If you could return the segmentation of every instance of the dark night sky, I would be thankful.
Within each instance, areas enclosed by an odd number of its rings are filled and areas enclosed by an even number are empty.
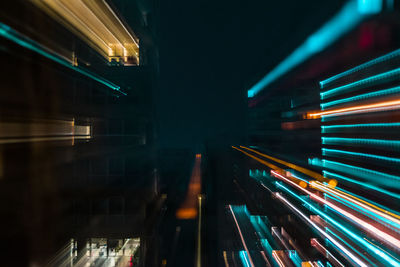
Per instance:
[[[269,1],[209,0],[181,1],[161,1],[160,40],[160,85],[157,103],[161,147],[191,147],[210,139],[219,142],[240,142],[239,138],[245,134],[246,103],[247,89],[264,75],[339,9],[343,1],[334,0],[330,1]]]

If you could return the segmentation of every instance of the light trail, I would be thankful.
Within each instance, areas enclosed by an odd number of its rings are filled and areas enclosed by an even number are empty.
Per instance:
[[[298,209],[290,202],[280,194],[275,192],[275,196],[281,201],[293,210],[300,217],[313,227],[320,235],[326,238],[332,242],[334,244],[349,257],[349,258],[360,266],[365,267],[369,266],[366,264],[360,259],[330,235],[328,234],[321,228],[313,222],[302,212]]]
[[[369,112],[384,111],[398,109],[400,109],[400,100],[396,98],[396,100],[387,101],[383,102],[378,102],[378,103],[362,105],[336,109],[321,112],[313,113],[307,113],[307,118],[310,119],[316,119],[321,117],[332,116],[338,116],[352,114],[364,113]]]
[[[328,179],[320,174],[316,172],[310,170],[291,163],[282,160],[265,154],[253,149],[247,147],[241,146],[240,147],[255,153],[261,156],[269,159],[281,164],[298,171],[311,177],[319,181],[328,183],[330,186],[334,187],[337,185],[337,181],[334,179]],[[247,153],[246,153],[246,155],[251,155]],[[274,170],[276,169],[270,168]]]
[[[368,231],[375,236],[379,237],[383,241],[388,243],[400,250],[400,240],[399,240],[391,235],[384,232],[372,225],[366,221],[361,219],[331,202],[301,187],[294,183],[289,179],[275,172],[274,175],[279,176],[281,179],[297,188],[319,202],[328,206],[337,211],[338,213],[356,223],[359,227],[363,228]]]
[[[235,215],[231,205],[229,205],[230,210],[232,214],[234,220],[240,236],[241,240],[246,252],[247,252],[248,258],[251,266],[253,267],[255,266],[251,257],[248,249],[243,236],[239,225],[238,223]]]
[[[283,189],[291,195],[305,204],[313,211],[317,213],[317,214],[321,216],[330,223],[345,233],[375,255],[376,256],[383,260],[388,264],[392,266],[400,266],[400,262],[384,251],[381,248],[373,246],[367,242],[364,238],[361,237],[357,234],[345,227],[328,215],[312,205],[309,201],[301,197],[290,190],[285,186],[277,182],[276,183],[277,186]],[[300,189],[307,194],[308,191],[302,188]]]

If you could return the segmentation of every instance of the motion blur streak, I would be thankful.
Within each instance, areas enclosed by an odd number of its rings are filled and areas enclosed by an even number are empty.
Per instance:
[[[316,238],[312,238],[311,241],[310,240],[312,246],[314,247],[331,262],[333,263],[335,267],[345,267],[341,262],[324,247]]]
[[[138,43],[109,6],[106,1],[98,1],[78,0],[74,1],[62,0],[52,1],[54,0],[32,0],[32,2],[55,19],[62,23],[68,28],[75,32],[85,41],[110,61],[114,57],[118,61],[122,60],[125,63],[129,63],[128,60],[134,58],[133,64],[139,64],[139,47]]]
[[[0,36],[1,36],[23,47],[33,51],[63,66],[73,70],[110,88],[124,95],[127,94],[120,90],[120,86],[116,85],[94,73],[91,72],[78,66],[74,66],[70,61],[65,59],[64,57],[57,54],[48,48],[38,43],[19,33],[8,26],[0,22]]]
[[[398,109],[400,108],[400,100],[393,100],[391,101],[381,102],[372,104],[357,106],[332,110],[316,113],[308,113],[307,116],[310,119],[316,119],[325,116],[338,116],[351,114],[364,113],[369,112],[384,111]]]
[[[276,185],[291,195],[305,204],[313,211],[324,218],[330,223],[345,233],[350,237],[356,241],[361,245],[371,252],[377,257],[382,260],[384,260],[387,264],[391,264],[393,266],[400,266],[400,262],[395,258],[381,248],[377,246],[373,245],[367,241],[367,239],[354,232],[341,224],[326,213],[317,208],[307,200],[303,198],[289,189],[285,186],[277,182],[276,181]],[[308,190],[301,189],[305,192]],[[318,195],[317,198],[322,199]],[[340,250],[344,251],[343,249]]]
[[[364,14],[358,12],[357,1],[348,0],[339,12],[314,33],[306,39],[307,40],[296,49],[286,58],[270,72],[264,76],[261,80],[248,90],[248,98],[254,97],[261,91],[274,81],[282,76],[287,72],[291,70],[315,54],[321,51],[333,43],[343,35],[349,31],[359,23],[364,18]]]
[[[358,66],[346,71],[331,77],[325,80],[321,81],[320,82],[321,89],[327,86],[331,83],[341,78],[356,72],[360,71],[377,64],[388,60],[394,57],[400,56],[400,49],[398,49],[388,54],[378,58],[372,60],[362,64]]]
[[[201,200],[199,198],[201,191],[201,154],[196,154],[195,162],[193,167],[191,176],[186,197],[180,208],[176,211],[176,217],[179,219],[195,219],[198,214],[198,207],[197,203]]]
[[[245,241],[241,230],[237,220],[234,212],[231,205],[229,205],[229,208],[234,220],[239,234],[242,242],[243,246],[244,247],[246,252],[251,266],[253,267],[255,266],[251,257]]]
[[[326,233],[323,229],[318,226],[313,222],[302,212],[298,209],[289,201],[279,193],[275,193],[275,196],[286,205],[295,212],[298,216],[304,220],[310,225],[322,236],[326,238],[332,242],[336,246],[346,254],[349,258],[360,266],[364,266],[367,267],[368,265],[366,264],[360,259],[346,248],[343,246],[335,239],[330,235]]]
[[[288,167],[298,171],[311,177],[319,181],[326,182],[331,186],[334,187],[337,185],[337,181],[333,179],[328,179],[320,174],[316,172],[310,170],[296,165],[279,159],[262,153],[257,151],[253,149],[242,146],[240,146],[240,147],[253,152],[263,157],[265,157]]]
[[[350,92],[358,89],[362,87],[367,85],[370,86],[375,85],[396,79],[400,73],[400,68],[398,68],[393,70],[375,75],[358,81],[329,90],[325,92],[320,93],[321,100],[323,100],[337,95],[341,93]]]

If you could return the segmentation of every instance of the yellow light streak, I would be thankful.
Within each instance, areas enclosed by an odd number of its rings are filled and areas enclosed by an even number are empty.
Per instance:
[[[333,179],[329,179],[318,173],[310,170],[291,163],[282,160],[265,154],[260,152],[253,149],[242,146],[240,146],[240,147],[252,152],[253,152],[261,156],[269,159],[286,166],[300,172],[309,176],[321,182],[325,182],[328,183],[333,189],[337,184],[337,180]]]
[[[396,214],[384,209],[369,202],[359,198],[355,196],[342,191],[336,188],[334,189],[328,188],[323,184],[318,182],[312,181],[310,184],[311,187],[315,189],[341,197],[358,205],[363,207],[364,208],[376,213],[385,218],[394,222],[398,224],[400,224],[400,216]],[[369,206],[370,208],[366,207]]]
[[[139,46],[137,41],[118,17],[115,13],[105,1],[77,0],[31,0],[35,5],[76,34],[84,41],[103,56],[110,61],[114,59],[118,62],[120,61],[129,64],[139,64]],[[131,58],[134,62],[128,62]]]

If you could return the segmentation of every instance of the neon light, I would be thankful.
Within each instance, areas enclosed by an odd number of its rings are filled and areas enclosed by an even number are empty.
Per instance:
[[[356,197],[356,196],[348,194],[339,190],[332,190],[328,188],[317,182],[311,182],[312,187],[327,193],[332,196],[339,197],[338,201],[343,201],[347,203],[354,209],[360,210],[364,213],[367,213],[380,220],[384,221],[397,228],[397,232],[400,228],[399,216],[365,201]]]
[[[17,32],[8,26],[0,22],[0,36],[1,36],[25,48],[33,51],[61,65],[75,71],[108,87],[124,95],[128,95],[121,91],[119,86],[114,84],[107,80],[101,77],[96,74],[84,69],[77,66],[73,66],[69,61],[65,59],[61,56],[52,51],[48,48],[37,43],[25,36]]]
[[[349,0],[338,13],[313,34],[301,45],[271,71],[266,75],[257,83],[253,87],[248,90],[248,96],[249,98],[253,97],[277,79],[303,62],[315,54],[326,48],[332,44],[344,34],[351,30],[354,27],[363,19],[364,15],[357,12],[357,2]]]
[[[330,234],[334,237],[340,241],[355,252],[356,254],[369,263],[369,266],[373,266],[374,264],[371,260],[364,255],[364,251],[361,251],[357,250],[354,246],[350,244],[341,237],[334,232],[328,227],[325,227],[326,232]],[[325,240],[332,246],[335,248],[335,245],[330,242],[328,241],[330,240]]]
[[[303,192],[309,195],[314,199],[329,206],[343,216],[348,218],[359,225],[359,226],[368,230],[375,235],[379,236],[383,240],[388,242],[400,249],[400,240],[399,240],[384,232],[378,229],[372,225],[365,221],[342,209],[334,204],[303,188],[294,183],[287,178],[281,175],[277,174],[284,180],[288,183],[294,186],[299,189]],[[319,184],[311,182],[316,188]],[[328,191],[331,192],[333,191]]]
[[[303,213],[279,193],[275,193],[276,197],[293,210],[303,219],[309,223],[312,227],[318,231],[321,236],[323,236],[328,239],[334,244],[342,251],[352,260],[360,266],[368,266],[355,255],[346,248],[336,241],[332,236],[328,234],[321,228],[313,222]]]
[[[323,156],[338,157],[345,155],[347,155],[364,158],[371,159],[386,161],[388,161],[392,163],[400,163],[400,159],[399,158],[395,158],[377,155],[362,153],[348,151],[332,149],[322,148],[322,154]]]
[[[329,102],[320,104],[322,110],[326,109],[326,108],[350,102],[352,102],[360,100],[364,100],[370,98],[400,93],[400,87],[396,87],[392,88],[379,91],[363,94],[347,98],[336,100]]]
[[[245,267],[250,267],[250,265],[248,260],[246,251],[240,251],[239,254],[240,258],[242,262]]]
[[[243,236],[240,228],[235,215],[234,213],[231,205],[229,205],[229,207],[233,217],[238,230],[241,240],[246,252],[251,266],[253,267],[255,266],[253,262],[248,249]]]
[[[328,137],[321,137],[323,146],[324,145],[359,145],[371,147],[375,147],[391,149],[395,148],[396,149],[400,149],[400,141],[398,140],[390,140],[374,139],[354,138],[350,138]]]
[[[351,201],[341,198],[338,196],[331,194],[326,193],[324,197],[328,200],[332,200],[341,204],[371,219],[380,224],[389,229],[398,233],[400,229],[398,224],[397,223],[392,221],[393,219],[394,218],[388,219],[387,219],[381,216],[374,211],[374,210],[361,207]],[[333,209],[332,210],[340,215],[343,215],[338,211],[337,211]]]
[[[240,147],[255,153],[259,155],[269,159],[286,166],[300,172],[316,179],[323,182],[327,182],[330,186],[335,187],[337,184],[337,180],[327,179],[320,174],[316,172],[310,170],[291,163],[282,160],[265,154],[253,149],[248,148],[243,146],[240,146]]]
[[[374,65],[378,64],[391,59],[395,57],[400,56],[400,49],[399,49],[380,57],[367,62],[360,65],[344,72],[331,77],[327,79],[320,82],[321,89],[329,85],[330,83],[353,73],[370,67]]]
[[[357,124],[337,125],[321,126],[321,129],[322,133],[330,133],[339,132],[338,130],[348,129],[357,128],[389,128],[400,127],[400,123],[396,122],[397,123],[377,123]]]
[[[319,117],[326,116],[337,116],[351,114],[359,113],[372,112],[390,110],[395,109],[399,109],[400,107],[400,100],[398,99],[396,100],[388,101],[371,104],[356,106],[331,110],[315,113],[309,113],[307,114],[307,118],[312,119],[321,118]]]
[[[346,267],[323,246],[316,238],[312,238],[311,241],[311,245],[314,247],[323,255],[329,260],[334,261],[335,265],[335,266],[339,266]]]
[[[397,199],[400,199],[400,195],[386,190],[376,186],[361,182],[344,176],[324,170],[323,172],[324,176],[331,177],[335,178],[336,179],[348,181],[348,182],[357,184],[358,185],[371,189],[383,194],[393,197]]]
[[[337,227],[362,245],[377,256],[384,260],[393,266],[400,266],[400,262],[399,262],[383,251],[379,248],[375,247],[370,244],[357,234],[342,225],[325,213],[315,207],[308,201],[296,194],[285,186],[277,182],[276,183],[277,186],[283,189],[291,195],[305,204],[312,210],[322,217],[326,220],[333,225]],[[330,236],[328,237],[324,235],[326,237],[334,244],[337,246],[340,245],[339,249],[340,248],[343,252],[354,260],[356,259],[359,261],[358,264],[362,264],[362,266],[367,266],[357,257],[351,253]],[[302,214],[301,218],[302,217],[308,221],[312,221],[302,213],[291,204],[290,206],[300,214]],[[284,199],[280,194],[276,193],[276,196],[280,199]],[[317,229],[319,228],[316,224],[312,222],[314,227]],[[326,234],[322,229],[324,234]],[[285,198],[286,202],[288,202]],[[331,241],[334,240],[335,242]]]
[[[363,86],[368,85],[370,86],[378,84],[385,82],[391,81],[398,78],[398,76],[400,73],[400,68],[398,68],[393,70],[378,74],[352,83],[337,87],[332,89],[325,92],[321,92],[320,94],[321,100],[323,100],[337,95],[340,93],[350,92],[358,89]]]
[[[281,260],[278,255],[276,251],[274,251],[276,250],[272,251],[272,255],[275,260],[279,266],[280,267],[285,267],[285,265]]]
[[[373,181],[378,182],[386,186],[392,186],[396,188],[398,187],[400,180],[399,176],[389,174],[381,172],[360,167],[355,166],[334,161],[322,159],[321,161],[316,160],[310,163],[314,165],[320,166],[325,168],[339,171],[344,173],[349,174],[362,178]]]
[[[363,14],[375,14],[380,12],[382,8],[382,0],[358,0],[358,11]]]

